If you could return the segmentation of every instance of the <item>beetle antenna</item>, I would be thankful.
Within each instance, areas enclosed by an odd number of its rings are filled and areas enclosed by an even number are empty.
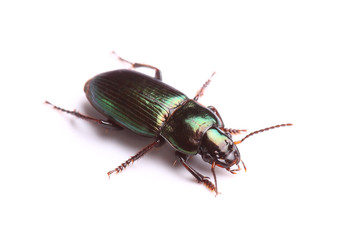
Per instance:
[[[288,126],[292,126],[292,124],[290,123],[286,124],[281,124],[277,125],[262,129],[255,131],[247,135],[242,139],[238,141],[233,142],[236,144],[239,144],[243,142],[244,140],[253,135],[258,133],[266,131],[277,128],[282,127]]]

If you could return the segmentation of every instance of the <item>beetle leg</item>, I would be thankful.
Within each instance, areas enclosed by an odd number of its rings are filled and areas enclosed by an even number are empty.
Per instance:
[[[130,65],[132,69],[143,67],[145,68],[149,68],[155,70],[155,79],[162,81],[161,71],[157,68],[153,66],[147,64],[137,63],[133,63],[129,61],[122,58],[115,53],[115,51],[111,52],[115,55],[120,62],[124,62]]]
[[[209,190],[214,191],[218,194],[217,187],[217,186],[212,183],[209,179],[209,177],[204,176],[198,172],[186,163],[186,161],[191,157],[188,155],[186,155],[179,152],[177,152],[177,155],[180,160],[180,161],[185,168],[196,178],[199,183],[203,183]],[[215,180],[216,182],[216,177]]]
[[[202,96],[203,96],[205,88],[208,86],[211,81],[212,77],[214,76],[216,72],[214,72],[211,76],[203,85],[200,90],[199,90],[194,98],[194,101],[198,101],[198,99]]]
[[[247,132],[247,130],[245,129],[239,129],[225,128],[221,128],[221,130],[222,130],[226,133],[228,133],[232,135],[240,134],[242,132]]]
[[[96,123],[100,125],[108,128],[123,129],[122,127],[114,124],[112,122],[98,119],[88,116],[82,114],[74,110],[74,111],[67,110],[57,106],[47,101],[45,101],[45,103],[50,105],[55,109],[66,113],[71,114],[79,118],[92,122]]]
[[[207,108],[211,110],[219,119],[220,121],[220,126],[219,126],[222,130],[224,126],[224,123],[217,109],[213,106],[208,106]]]
[[[148,145],[144,148],[138,152],[138,153],[131,157],[126,161],[113,170],[110,171],[106,174],[110,177],[111,174],[115,172],[118,173],[122,171],[128,166],[136,160],[143,156],[145,154],[153,148],[160,143],[162,142],[160,141],[162,140],[158,139],[152,143]]]
[[[219,128],[226,133],[228,133],[232,135],[239,134],[242,132],[246,132],[248,130],[242,129],[241,130],[239,129],[225,128],[224,125],[223,121],[217,109],[213,106],[208,106],[207,108],[211,110],[219,119],[220,120],[220,124]]]
[[[217,180],[215,172],[215,167],[216,165],[214,161],[212,164],[211,170],[214,178],[215,186],[215,190],[217,195],[218,194],[217,187]]]

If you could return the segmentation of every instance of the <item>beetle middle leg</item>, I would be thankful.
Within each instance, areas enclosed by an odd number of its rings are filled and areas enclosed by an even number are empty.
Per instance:
[[[217,184],[214,185],[209,179],[209,177],[204,176],[198,172],[193,168],[187,164],[187,160],[191,157],[189,156],[179,152],[176,152],[177,156],[184,167],[196,178],[199,183],[203,183],[209,190],[214,191],[215,191],[216,194],[218,194],[217,188]],[[216,182],[216,176],[214,171],[212,169],[215,180]]]
[[[155,78],[158,80],[162,81],[162,78],[161,71],[157,68],[153,66],[147,64],[137,63],[133,63],[127,60],[122,58],[115,53],[115,51],[111,52],[115,55],[120,62],[124,62],[132,66],[130,67],[134,69],[142,67],[147,68],[149,68],[155,70]]]
[[[55,109],[66,113],[71,114],[77,117],[88,121],[93,122],[105,127],[110,128],[119,129],[123,129],[122,127],[112,123],[112,122],[104,120],[98,119],[88,116],[82,114],[74,110],[72,111],[64,109],[53,104],[47,101],[45,101],[45,103],[50,105]]]
[[[144,148],[138,152],[138,153],[131,157],[126,161],[113,170],[112,170],[107,173],[110,178],[110,176],[111,174],[115,172],[118,173],[124,170],[128,166],[136,160],[143,156],[145,154],[156,146],[162,143],[161,139],[156,139],[154,142],[148,145]]]

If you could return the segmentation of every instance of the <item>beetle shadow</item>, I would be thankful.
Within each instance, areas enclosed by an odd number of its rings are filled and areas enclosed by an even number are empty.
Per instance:
[[[134,155],[147,145],[154,141],[154,138],[144,137],[136,134],[125,128],[123,129],[116,129],[108,128],[101,126],[97,124],[90,124],[91,126],[99,137],[108,140],[112,142],[116,142],[120,148],[130,149],[134,153],[130,156],[129,154],[128,158]],[[171,147],[167,147],[165,143],[159,147],[152,150],[144,156],[148,156],[150,155],[154,158],[159,159],[163,162],[171,167],[176,158],[174,152]],[[88,102],[83,102],[81,106],[82,111],[85,115],[93,117],[97,119],[107,120],[105,119],[107,118],[95,110]],[[123,159],[124,162],[128,159]],[[119,162],[120,165],[123,162]]]
[[[134,155],[154,140],[153,138],[144,137],[136,134],[127,129],[107,129],[103,127],[96,124],[90,124],[91,126],[99,137],[118,143],[120,148],[124,148],[133,150],[133,154],[129,158]],[[177,175],[188,175],[188,179],[192,181],[196,182],[195,178],[189,173],[187,171],[177,159],[175,154],[175,150],[165,141],[162,145],[146,154],[146,156],[151,156],[151,160],[159,161],[163,164],[169,167],[169,170],[176,172]],[[205,176],[208,176],[212,178],[211,166],[207,163],[205,163],[199,155],[192,156],[188,161],[188,164]],[[81,106],[82,111],[85,115],[93,117],[99,119],[106,120],[106,118],[96,110],[87,102],[83,102]],[[216,171],[217,176],[227,175],[226,171]],[[128,159],[123,159],[124,162]],[[119,162],[120,165],[123,162]],[[186,172],[186,174],[182,173]]]

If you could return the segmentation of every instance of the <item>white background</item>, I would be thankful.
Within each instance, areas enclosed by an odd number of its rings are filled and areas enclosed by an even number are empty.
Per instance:
[[[182,1],[178,3],[167,1],[103,1],[96,3],[89,1],[22,1],[0,4],[1,44],[0,48],[1,100],[0,239],[230,239],[359,239],[360,213],[359,100],[360,28],[359,1],[256,1]],[[214,70],[218,72],[200,102],[206,105],[214,105],[219,111],[228,127],[253,130],[281,123],[291,122],[295,126],[274,130],[251,137],[238,147],[249,171],[233,175],[217,168],[218,183],[221,194],[217,197],[200,184],[179,164],[172,166],[175,159],[172,148],[165,146],[148,154],[120,174],[108,179],[106,173],[133,155],[152,141],[125,131],[107,131],[90,123],[53,110],[42,102],[48,100],[62,107],[99,117],[86,100],[83,90],[84,82],[98,73],[122,67],[111,54],[112,49],[128,60],[154,65],[162,70],[164,81],[192,97]],[[189,162],[203,174],[211,176],[210,166],[197,157]]]

